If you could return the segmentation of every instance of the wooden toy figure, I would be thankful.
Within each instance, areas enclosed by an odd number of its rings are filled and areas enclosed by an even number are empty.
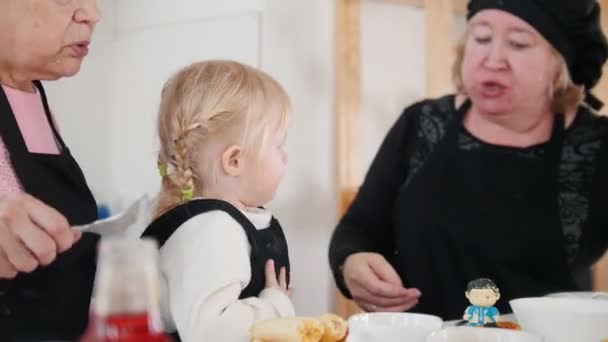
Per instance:
[[[468,322],[468,326],[481,326],[488,323],[495,323],[499,321],[499,316],[500,314],[497,308],[493,306],[500,299],[500,293],[498,288],[492,280],[485,278],[481,278],[469,282],[465,295],[471,304],[465,311],[463,319]]]

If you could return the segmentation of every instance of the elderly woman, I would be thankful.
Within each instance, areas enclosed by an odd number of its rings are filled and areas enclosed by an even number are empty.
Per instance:
[[[0,6],[0,248],[0,339],[13,341],[50,340],[74,340],[86,326],[93,277],[95,269],[94,254],[98,237],[86,234],[82,236],[70,229],[70,225],[87,223],[97,219],[96,204],[79,167],[60,136],[47,102],[41,80],[53,80],[77,74],[88,51],[88,45],[100,16],[94,0],[1,0]]]
[[[598,81],[608,54],[608,45],[599,25],[600,11],[598,2],[590,0],[471,0],[467,28],[454,70],[459,94],[420,102],[406,108],[386,137],[370,168],[355,200],[336,228],[330,245],[330,262],[337,283],[342,292],[370,311],[413,311],[438,315],[446,319],[461,318],[468,303],[464,295],[468,282],[477,278],[490,278],[496,282],[502,296],[497,307],[507,312],[509,299],[580,288],[576,281],[601,256],[608,246],[608,211],[605,207],[608,194],[608,122],[589,106],[600,104],[591,96],[583,97]]]

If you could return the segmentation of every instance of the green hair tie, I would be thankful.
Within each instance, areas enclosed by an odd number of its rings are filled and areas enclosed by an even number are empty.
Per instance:
[[[193,192],[194,190],[192,186],[190,186],[188,187],[182,188],[181,192],[182,194],[182,200],[185,202],[192,200],[193,196]]]
[[[159,163],[158,166],[158,170],[161,177],[164,177],[168,175],[168,166],[166,162],[164,163]]]

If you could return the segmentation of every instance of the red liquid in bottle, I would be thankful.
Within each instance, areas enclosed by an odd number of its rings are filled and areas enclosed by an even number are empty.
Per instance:
[[[160,297],[159,288],[158,251],[155,243],[149,240],[102,239],[99,249],[99,259],[91,308],[89,324],[79,342],[172,342],[171,338],[163,332],[159,307]]]
[[[114,315],[106,317],[98,317],[92,316],[87,330],[81,340],[81,342],[172,342],[171,338],[163,333],[154,333],[150,327],[150,320],[149,315],[145,314],[132,314]]]

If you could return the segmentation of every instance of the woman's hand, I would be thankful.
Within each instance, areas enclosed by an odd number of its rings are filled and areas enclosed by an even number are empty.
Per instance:
[[[8,279],[13,278],[20,272],[31,272],[40,266],[44,266],[52,263],[58,254],[70,248],[81,236],[80,232],[72,230],[66,219],[58,212],[30,195],[21,193],[7,195],[0,199],[0,278]]]
[[[364,309],[368,311],[375,311],[398,312],[409,310],[416,305],[421,294],[419,290],[413,288],[409,289],[405,288],[399,276],[391,265],[382,255],[375,253],[356,253],[347,257],[343,266],[343,274],[345,282],[355,302]]]

